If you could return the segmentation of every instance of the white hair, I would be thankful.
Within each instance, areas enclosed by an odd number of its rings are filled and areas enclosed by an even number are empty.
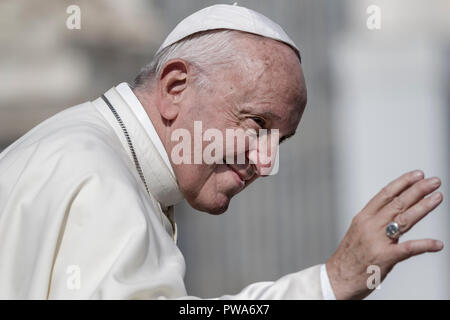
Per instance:
[[[221,30],[214,30],[196,33],[181,40],[165,48],[155,56],[151,62],[141,69],[134,81],[134,88],[152,85],[158,78],[163,67],[169,60],[178,58],[186,61],[191,64],[194,70],[194,79],[199,87],[208,87],[209,78],[208,76],[211,71],[218,67],[239,61],[238,51],[233,41],[240,32],[231,30]]]

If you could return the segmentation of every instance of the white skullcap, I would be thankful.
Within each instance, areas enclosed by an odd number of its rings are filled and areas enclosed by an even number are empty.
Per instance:
[[[295,44],[278,24],[261,14],[247,8],[235,5],[218,4],[200,10],[187,17],[178,24],[167,37],[157,52],[157,54],[163,49],[188,36],[202,31],[218,29],[229,29],[247,32],[265,37],[270,38],[286,43],[296,50],[299,55],[299,50]]]

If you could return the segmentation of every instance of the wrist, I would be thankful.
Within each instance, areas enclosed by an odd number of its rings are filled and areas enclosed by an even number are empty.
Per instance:
[[[355,279],[348,278],[341,268],[340,264],[336,263],[331,257],[325,264],[328,275],[329,281],[337,301],[338,300],[344,300],[361,299],[365,296],[355,285]]]

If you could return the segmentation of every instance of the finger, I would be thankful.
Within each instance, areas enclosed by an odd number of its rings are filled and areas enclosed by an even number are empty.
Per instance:
[[[373,197],[363,210],[371,213],[375,213],[379,211],[383,207],[387,204],[391,202],[394,198],[406,189],[418,181],[422,180],[424,178],[424,174],[421,170],[416,170],[404,174],[387,185],[376,195]]]
[[[438,206],[442,202],[443,196],[441,192],[437,192],[428,197],[423,199],[419,202],[410,208],[405,212],[396,216],[394,220],[399,226],[401,233],[405,233],[424,217]]]
[[[425,197],[425,196],[439,188],[441,183],[440,179],[436,177],[425,179],[417,182],[407,189],[385,206],[382,210],[381,214],[387,219],[391,219],[398,214],[404,212],[419,201]]]
[[[394,245],[394,249],[393,256],[394,254],[394,259],[398,262],[402,261],[414,256],[422,254],[428,252],[436,252],[442,250],[443,246],[442,241],[431,239],[423,239],[419,240],[411,240],[400,243]]]

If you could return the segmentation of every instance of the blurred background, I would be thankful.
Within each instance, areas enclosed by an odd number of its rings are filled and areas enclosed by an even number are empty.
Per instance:
[[[251,282],[273,280],[282,276],[326,261],[336,249],[355,214],[388,182],[404,172],[418,168],[423,169],[427,176],[437,175],[443,180],[444,203],[401,239],[431,237],[443,240],[447,247],[440,253],[423,255],[399,264],[369,299],[450,299],[450,245],[448,207],[450,120],[450,2],[443,0],[428,2],[419,0],[373,1],[357,0],[315,0],[241,1],[237,4],[259,11],[280,24],[300,48],[308,90],[308,105],[296,136],[280,147],[280,173],[261,180],[236,197],[224,215],[212,216],[197,212],[184,203],[175,208],[180,235],[178,243],[185,256],[187,265],[186,283],[189,294],[205,297],[236,293]],[[181,19],[204,7],[221,2],[198,0],[141,0],[53,1],[1,0],[0,8],[0,151],[41,121],[66,108],[96,98],[111,87],[124,81],[131,82],[142,66],[149,62],[163,40]],[[68,29],[65,22],[70,15],[66,10],[72,4],[81,8],[81,29]],[[375,4],[380,10],[380,29],[369,29],[367,24],[374,12],[366,9]]]

